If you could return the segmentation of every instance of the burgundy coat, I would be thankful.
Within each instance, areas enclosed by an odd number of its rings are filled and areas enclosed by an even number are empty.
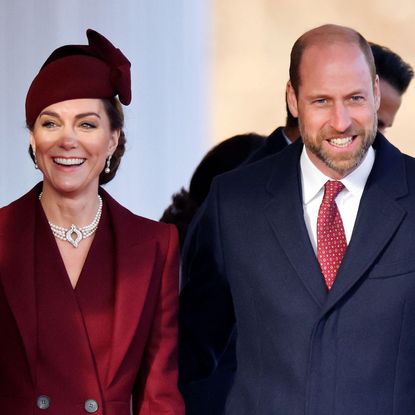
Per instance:
[[[115,283],[113,327],[110,356],[106,379],[100,382],[88,373],[88,383],[78,378],[77,372],[68,364],[67,377],[71,392],[70,396],[65,394],[65,385],[61,385],[63,391],[60,397],[48,396],[48,390],[38,390],[37,375],[39,368],[37,344],[37,311],[35,281],[35,231],[36,221],[35,208],[41,183],[23,197],[0,210],[0,330],[2,338],[0,345],[0,414],[5,415],[56,414],[63,415],[86,414],[84,406],[87,399],[92,399],[97,403],[96,415],[130,415],[131,411],[131,394],[135,396],[136,408],[133,414],[146,415],[154,414],[175,415],[184,414],[184,407],[177,386],[177,334],[178,254],[177,236],[174,227],[162,224],[134,215],[120,205],[104,191],[99,190],[108,209],[114,232]],[[76,344],[80,353],[91,357],[79,365],[93,368],[93,357],[84,352],[89,348],[87,337],[81,336]],[[42,394],[49,397],[49,411],[39,408],[39,398]],[[56,348],[63,348],[56,333]]]

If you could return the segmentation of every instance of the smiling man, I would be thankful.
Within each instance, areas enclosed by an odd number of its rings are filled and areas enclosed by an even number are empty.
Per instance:
[[[361,164],[376,135],[377,121],[376,113],[380,102],[379,84],[370,47],[365,43],[359,43],[353,30],[347,35],[344,30],[340,32],[337,27],[327,26],[304,35],[293,47],[290,71],[290,80],[287,86],[287,96],[289,108],[294,117],[298,117],[300,133],[304,143],[307,155],[314,165],[325,175],[334,179],[341,179]]]
[[[393,125],[397,113],[402,103],[402,96],[406,91],[414,75],[413,68],[398,55],[387,47],[370,42],[370,46],[373,54],[376,68],[376,72],[379,77],[379,87],[381,95],[380,105],[377,113],[378,123],[377,128],[382,134]],[[287,110],[286,125],[278,128],[265,140],[263,145],[251,156],[245,164],[262,159],[278,152],[297,139],[300,135],[297,118],[292,116],[287,105]]]
[[[180,320],[182,386],[201,379],[212,373],[233,329],[237,328],[237,369],[234,383],[227,400],[226,415],[409,415],[415,406],[415,333],[413,326],[415,309],[415,160],[403,154],[376,131],[380,92],[372,52],[366,40],[351,28],[325,24],[302,35],[293,46],[287,95],[290,111],[298,117],[302,138],[279,153],[221,176],[215,180],[207,200],[192,228],[184,248],[183,273],[187,284],[182,288]]]

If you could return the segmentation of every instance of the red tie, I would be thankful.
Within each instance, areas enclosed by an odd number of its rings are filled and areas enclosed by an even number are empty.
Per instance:
[[[319,211],[317,221],[317,256],[328,290],[332,287],[339,267],[342,261],[347,245],[342,220],[335,201],[336,196],[340,193],[344,186],[340,181],[327,181],[325,185],[325,190],[323,199]]]

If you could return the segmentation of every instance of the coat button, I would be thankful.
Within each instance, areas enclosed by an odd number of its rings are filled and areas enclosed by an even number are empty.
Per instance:
[[[95,413],[98,409],[98,403],[93,399],[89,399],[85,401],[84,407],[86,411],[86,412],[91,413]]]
[[[48,396],[44,395],[40,395],[37,399],[37,407],[40,409],[48,409],[50,405],[50,399]]]

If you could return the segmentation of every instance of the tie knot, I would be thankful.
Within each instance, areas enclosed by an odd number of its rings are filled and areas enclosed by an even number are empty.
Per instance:
[[[344,188],[345,187],[342,182],[338,181],[327,181],[325,184],[325,190],[324,197],[323,199],[327,202],[333,202],[336,197]]]

